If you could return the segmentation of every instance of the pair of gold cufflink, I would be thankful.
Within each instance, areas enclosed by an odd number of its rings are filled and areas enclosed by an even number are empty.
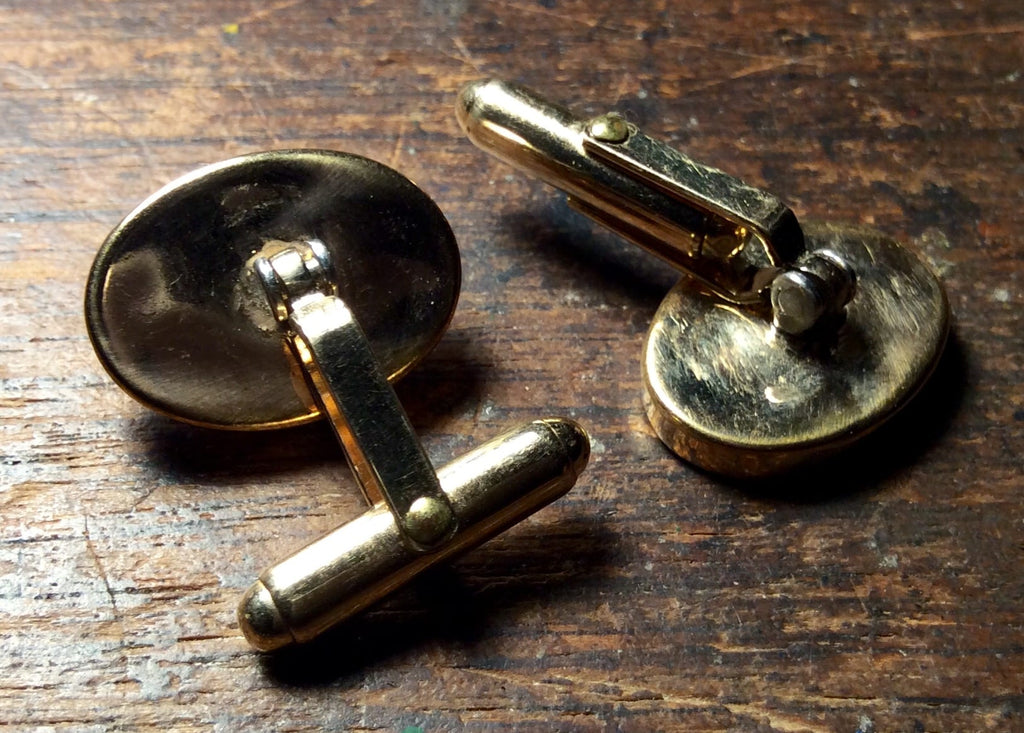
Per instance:
[[[452,316],[460,288],[460,260],[453,234],[435,203],[399,173],[371,160],[344,153],[302,150],[250,155],[200,169],[155,193],[113,229],[96,258],[87,285],[86,318],[92,343],[112,378],[141,403],[174,418],[205,427],[245,430],[285,427],[327,416],[370,506],[367,512],[264,572],[241,601],[238,620],[248,640],[261,651],[305,641],[360,611],[427,567],[487,540],[570,490],[588,461],[590,440],[582,427],[565,418],[543,418],[492,440],[434,472],[390,386],[437,344]],[[779,199],[652,140],[614,112],[585,120],[525,89],[497,81],[474,82],[460,93],[458,121],[477,145],[567,191],[574,206],[687,274],[669,293],[656,314],[643,351],[644,405],[657,434],[679,456],[713,472],[749,477],[775,473],[833,452],[870,431],[906,404],[935,368],[949,329],[948,303],[940,281],[919,257],[875,230],[829,224],[802,224]]]

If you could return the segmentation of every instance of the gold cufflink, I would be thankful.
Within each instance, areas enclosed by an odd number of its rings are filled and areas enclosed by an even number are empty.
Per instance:
[[[801,223],[780,199],[699,162],[647,136],[615,112],[585,120],[523,88],[494,80],[472,83],[461,92],[456,112],[463,128],[477,146],[567,192],[572,206],[686,273],[657,310],[642,354],[646,411],[658,435],[676,454],[708,470],[735,476],[757,476],[778,472],[829,454],[868,433],[904,406],[933,372],[944,346],[950,322],[945,290],[929,266],[915,254],[874,229],[825,223]]]
[[[86,321],[93,346],[113,379],[138,401],[175,419],[212,428],[254,430],[294,425],[327,416],[371,509],[266,571],[242,598],[238,620],[247,639],[261,651],[303,642],[356,613],[433,564],[487,540],[569,491],[589,460],[589,438],[571,419],[541,419],[494,439],[434,472],[390,384],[417,363],[441,337],[455,309],[461,278],[459,253],[451,229],[433,201],[399,173],[360,156],[324,151],[287,151],[250,155],[203,168],[168,185],[141,204],[113,230],[98,253],[87,284]]]

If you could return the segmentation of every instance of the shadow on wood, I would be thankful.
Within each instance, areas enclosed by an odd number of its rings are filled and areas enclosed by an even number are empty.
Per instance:
[[[932,447],[948,429],[963,402],[969,377],[967,359],[955,330],[951,330],[945,349],[934,374],[907,406],[878,430],[823,461],[766,479],[733,479],[709,475],[715,481],[751,497],[797,503],[813,503],[837,500],[859,493],[872,491],[883,479],[908,468]],[[581,279],[594,291],[615,288],[653,314],[668,289],[680,278],[678,272],[573,212],[560,198],[539,211],[529,211],[504,217],[510,229],[558,272],[556,281],[563,286],[571,278]]]
[[[264,431],[224,431],[187,425],[147,410],[133,424],[129,434],[133,440],[146,446],[148,461],[172,481],[187,483],[219,476],[230,476],[233,480],[292,471],[309,465],[344,460],[344,455],[328,424],[322,421],[296,427]],[[396,386],[396,391],[417,433],[426,435],[447,416],[466,411],[467,405],[480,403],[486,371],[466,355],[469,345],[465,341],[449,340],[444,342]]]
[[[544,261],[544,267],[553,292],[571,287],[573,283],[592,291],[606,293],[611,290],[653,314],[669,289],[680,279],[680,273],[653,256],[604,229],[583,215],[571,209],[562,195],[552,191],[552,200],[545,206],[526,208],[522,211],[502,217],[502,224],[513,235],[509,239]]]
[[[967,359],[955,331],[951,331],[948,342],[934,374],[905,408],[873,433],[825,460],[776,477],[757,480],[734,480],[716,478],[723,484],[751,497],[794,503],[817,503],[841,500],[854,495],[873,492],[883,481],[909,469],[925,455],[945,434],[956,416],[964,399],[969,373]]]
[[[310,642],[261,657],[264,670],[276,683],[300,687],[340,684],[345,687],[359,687],[370,667],[395,665],[395,657],[420,654],[427,645],[438,643],[470,653],[489,637],[505,635],[501,629],[515,627],[515,618],[532,599],[547,604],[567,603],[585,594],[586,588],[603,583],[601,572],[617,549],[617,536],[597,518],[558,525],[557,529],[537,523],[517,528],[468,554],[460,561],[428,570],[381,604]]]

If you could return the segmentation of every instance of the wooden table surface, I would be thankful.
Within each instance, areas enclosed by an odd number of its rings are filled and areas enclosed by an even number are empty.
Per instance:
[[[657,0],[444,0],[335,2],[16,0],[3,8],[0,36],[0,722],[20,728],[160,730],[570,730],[945,731],[1024,730],[1024,518],[1021,513],[1024,379],[1024,6],[1017,0],[977,2],[886,0],[743,0],[678,4]],[[569,496],[323,640],[291,654],[265,659],[249,650],[234,622],[236,600],[263,567],[363,510],[339,447],[323,425],[275,433],[227,434],[175,424],[133,403],[104,373],[85,334],[81,304],[87,270],[106,233],[147,194],[196,166],[242,153],[292,146],[339,149],[375,158],[414,179],[445,211],[461,244],[465,283],[458,311],[442,343],[398,389],[432,459],[439,464],[515,424],[549,414],[575,417],[593,433],[592,464]],[[461,134],[452,111],[457,88],[484,75],[526,83],[589,114],[618,108],[653,135],[786,198],[800,216],[870,223],[924,252],[944,277],[954,314],[953,337],[932,384],[894,424],[824,469],[769,483],[740,485],[702,474],[665,450],[643,417],[639,355],[647,324],[676,274],[570,210],[560,194],[477,151]]]

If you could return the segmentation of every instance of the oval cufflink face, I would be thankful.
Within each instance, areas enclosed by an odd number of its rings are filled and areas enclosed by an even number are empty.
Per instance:
[[[866,434],[901,408],[916,392],[936,366],[948,333],[949,311],[945,292],[931,268],[913,253],[872,229],[813,223],[804,225],[809,250],[828,248],[837,254],[857,273],[856,292],[846,308],[846,321],[831,333],[798,340],[778,332],[768,318],[727,305],[701,291],[687,278],[672,289],[658,310],[644,346],[645,405],[657,433],[674,452],[704,469],[732,476],[751,477],[780,472],[808,460],[826,455]]]
[[[91,340],[106,369],[128,393],[151,408],[190,423],[219,428],[256,429],[279,427],[319,417],[288,354],[278,325],[252,270],[253,261],[299,241],[320,240],[329,252],[338,293],[355,314],[384,373],[393,381],[407,371],[439,341],[453,314],[462,278],[458,249],[450,227],[433,201],[405,177],[381,164],[355,155],[326,151],[305,150],[259,153],[204,167],[164,187],[127,216],[107,238],[93,264],[86,291],[86,319]]]

